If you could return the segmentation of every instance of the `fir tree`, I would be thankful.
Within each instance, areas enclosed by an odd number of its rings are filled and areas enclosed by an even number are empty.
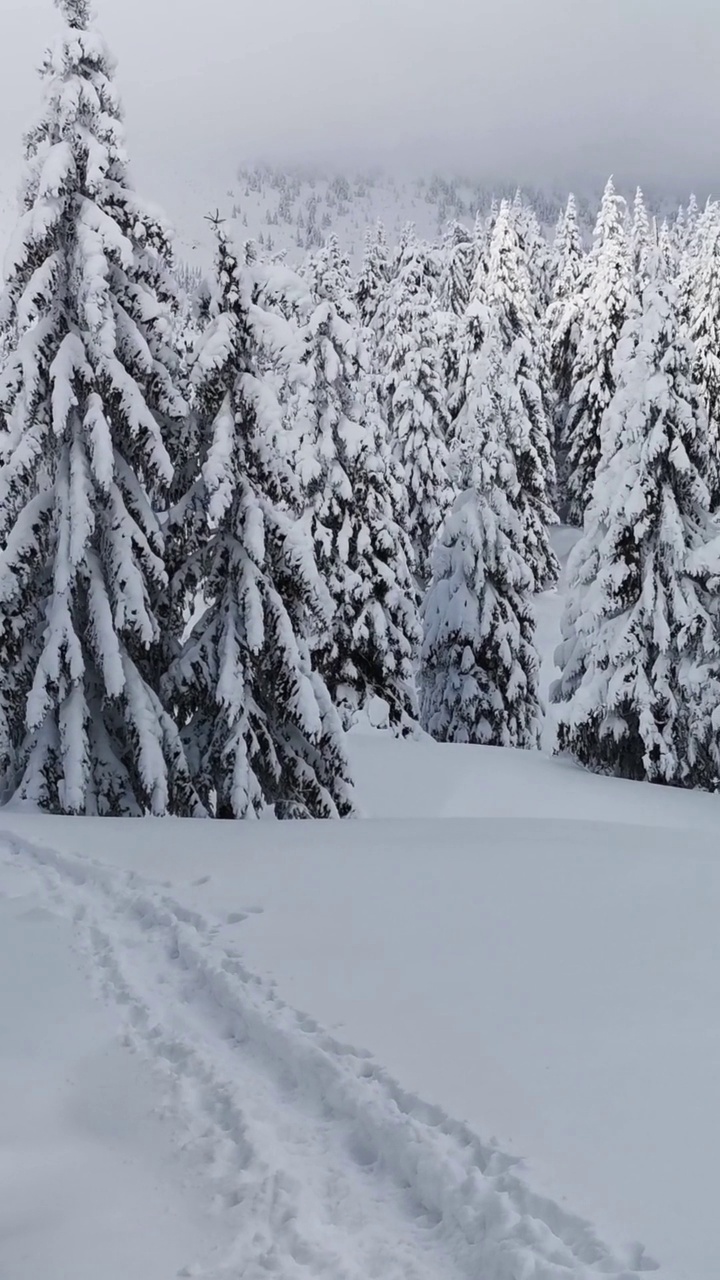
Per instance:
[[[549,526],[557,521],[552,502],[555,486],[555,470],[543,390],[546,378],[542,336],[536,320],[527,261],[515,229],[507,202],[502,202],[492,235],[489,266],[486,278],[480,273],[478,283],[484,301],[495,318],[507,372],[517,387],[524,414],[524,422],[519,426],[515,446],[523,504],[525,555],[538,589],[551,585],[557,580],[558,566],[549,538]]]
[[[581,334],[572,376],[573,385],[566,422],[567,477],[567,520],[581,526],[591,496],[600,456],[603,417],[615,391],[615,360],[619,339],[628,311],[632,287],[628,244],[625,226],[624,201],[616,195],[611,178],[606,187],[596,225],[593,246],[588,263],[588,276],[581,315],[579,319]]]
[[[508,380],[499,332],[488,313],[475,303],[467,325],[473,344],[465,402],[458,423],[453,455],[458,474],[459,495],[444,524],[432,557],[432,578],[423,608],[424,632],[421,671],[421,709],[423,726],[436,740],[529,748],[537,745],[539,704],[537,691],[538,659],[533,645],[534,619],[530,596],[535,582],[523,554],[524,529],[518,514],[520,488],[512,442],[518,398],[515,386]]]
[[[216,280],[209,325],[201,341],[193,373],[202,437],[202,468],[196,484],[209,521],[205,537],[190,556],[189,579],[202,582],[208,607],[197,619],[168,678],[200,795],[218,817],[250,817],[271,808],[278,817],[331,817],[352,812],[352,791],[339,721],[325,683],[310,663],[309,635],[330,621],[331,605],[319,575],[308,527],[292,508],[297,493],[285,420],[277,395],[278,387],[306,376],[301,343],[278,303],[283,277],[269,264],[240,262],[219,224]]]
[[[679,277],[679,261],[673,236],[667,220],[663,220],[658,235],[658,268],[661,275],[667,280],[680,284]],[[683,315],[681,302],[679,297],[680,315]]]
[[[631,267],[634,274],[636,290],[640,293],[648,282],[651,260],[655,260],[653,253],[654,243],[654,237],[642,190],[638,186],[635,196],[633,210],[633,217],[630,235],[630,249]]]
[[[709,206],[693,251],[686,256],[681,284],[682,302],[688,332],[694,346],[694,377],[701,390],[708,423],[710,458],[709,480],[713,507],[720,505],[720,211],[717,206]]]
[[[178,733],[158,694],[163,649],[159,611],[166,583],[163,536],[154,509],[172,481],[172,465],[162,430],[184,421],[185,408],[174,384],[175,364],[170,349],[171,325],[166,304],[171,281],[167,233],[161,222],[142,205],[128,180],[121,116],[110,56],[90,26],[87,0],[58,0],[66,29],[44,65],[45,99],[43,115],[26,140],[27,171],[22,198],[23,212],[10,255],[2,322],[11,344],[0,391],[8,428],[0,485],[0,765],[6,792],[55,812],[115,814],[200,813]]]
[[[415,662],[420,640],[412,566],[412,550],[401,524],[404,507],[403,483],[391,456],[356,307],[350,296],[349,266],[334,236],[308,267],[307,278],[315,303],[305,331],[312,382],[300,388],[290,411],[299,430],[303,486],[312,507],[312,526],[317,562],[332,601],[332,625],[324,628],[315,646],[315,661],[348,728],[373,697],[385,701],[391,726],[406,731],[416,723]]]
[[[437,532],[452,501],[447,450],[448,413],[441,373],[441,358],[433,304],[427,285],[427,253],[416,237],[413,228],[407,227],[399,248],[397,273],[389,292],[379,359],[383,375],[383,400],[393,449],[404,474],[408,495],[408,530],[414,551],[418,576],[421,583],[427,582],[431,551]]]
[[[384,226],[379,220],[374,229],[368,229],[365,238],[365,252],[355,291],[355,297],[361,322],[367,329],[374,329],[377,312],[387,292],[390,278],[390,259]]]
[[[474,237],[459,222],[455,221],[450,224],[448,232],[442,247],[442,266],[439,289],[439,301],[441,309],[458,317],[463,317],[469,302],[476,265]]]
[[[585,258],[577,216],[575,197],[571,194],[559,223],[555,244],[554,295],[546,316],[548,362],[557,466],[558,504],[562,516],[566,510],[567,467],[566,426],[581,330],[581,319],[585,278]]]
[[[476,214],[473,230],[473,252],[475,268],[471,290],[470,301],[472,296],[478,271],[487,272],[489,261],[490,240],[495,219],[497,215],[497,209],[493,218],[485,217],[479,210]]]
[[[692,382],[692,350],[678,328],[676,286],[662,277],[654,263],[650,281],[628,319],[618,352],[618,384],[606,415],[603,452],[583,537],[573,552],[570,568],[571,585],[563,627],[564,641],[555,657],[563,673],[551,695],[560,704],[559,746],[590,769],[619,776],[689,787],[717,787],[720,763],[716,723],[720,694],[717,590],[720,585],[720,543],[709,510],[706,422],[697,388]]]
[[[532,207],[523,200],[522,193],[518,190],[511,206],[508,206],[509,219],[514,229],[526,268],[530,285],[530,293],[529,298],[536,322],[542,324],[552,296],[553,274],[553,254]]]

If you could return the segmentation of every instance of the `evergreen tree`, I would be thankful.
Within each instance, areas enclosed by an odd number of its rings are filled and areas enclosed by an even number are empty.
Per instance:
[[[98,36],[90,30],[87,0],[57,0],[66,28],[44,65],[45,99],[43,114],[26,139],[27,171],[22,197],[23,212],[9,259],[1,325],[11,344],[0,387],[0,397],[8,428],[0,484],[0,766],[5,792],[59,813],[139,814],[200,813],[178,733],[158,694],[163,648],[159,610],[166,583],[163,536],[154,508],[166,492],[173,472],[162,428],[177,442],[186,409],[175,387],[167,303],[171,280],[167,232],[157,216],[147,211],[130,185],[112,61]]]
[[[635,196],[633,210],[633,217],[630,235],[630,249],[631,265],[635,278],[635,287],[640,294],[648,282],[651,260],[653,260],[654,237],[642,190],[638,186]]]
[[[548,362],[557,466],[558,504],[562,516],[566,511],[567,465],[566,426],[580,335],[585,279],[585,258],[578,221],[575,197],[570,194],[566,209],[559,222],[555,245],[554,295],[546,316]]]
[[[473,279],[476,266],[474,240],[469,231],[456,220],[450,226],[442,248],[442,266],[439,291],[439,302],[442,310],[453,314],[457,317],[463,316],[469,303]]]
[[[673,236],[667,220],[663,220],[658,235],[658,266],[660,274],[666,279],[676,283],[680,286],[679,275],[679,261]],[[679,313],[683,317],[682,302],[678,293]]]
[[[474,286],[478,271],[487,272],[489,261],[490,240],[497,213],[496,209],[494,217],[485,217],[479,209],[475,218],[473,230],[473,258],[475,266],[473,281]],[[472,300],[473,288],[471,287],[470,301]]]
[[[440,286],[440,309],[436,312],[435,321],[439,350],[441,379],[444,386],[447,423],[446,438],[449,447],[454,437],[454,425],[462,402],[463,384],[466,373],[463,348],[464,318],[473,290],[474,279],[479,260],[480,244],[476,237],[477,228],[471,233],[458,222],[452,222],[443,246],[443,268]],[[484,226],[478,216],[478,222],[484,234]]]
[[[588,263],[587,285],[583,293],[584,302],[579,320],[581,334],[572,376],[573,383],[566,423],[567,477],[567,518],[570,523],[581,526],[589,502],[600,457],[603,417],[615,391],[615,359],[620,335],[628,312],[632,287],[628,242],[625,227],[625,204],[617,195],[611,178],[606,187],[596,225],[593,246]]]
[[[334,236],[310,264],[307,277],[315,303],[305,331],[312,381],[299,389],[290,411],[300,432],[300,452],[304,458],[303,486],[310,500],[316,559],[332,601],[332,626],[324,628],[316,644],[315,661],[348,728],[373,696],[386,702],[391,726],[407,731],[416,722],[415,663],[420,641],[412,566],[412,550],[401,524],[405,502],[401,478],[390,454],[386,425],[382,419],[357,311],[350,294],[349,268]]]
[[[720,644],[718,638],[718,587],[720,583],[720,545],[709,508],[706,422],[698,391],[692,382],[692,349],[678,329],[676,287],[652,266],[651,279],[627,321],[618,352],[618,384],[606,415],[603,453],[582,538],[570,559],[571,586],[563,627],[564,641],[555,657],[563,673],[551,695],[560,704],[559,745],[586,766],[599,772],[687,787],[717,787],[719,775],[717,708],[720,703]]]
[[[508,207],[510,221],[515,231],[526,268],[530,286],[529,300],[537,323],[541,326],[552,296],[553,270],[553,254],[532,207],[523,200],[522,193],[518,191],[511,206]]]
[[[683,257],[687,250],[688,246],[688,242],[686,222],[686,212],[684,206],[679,205],[675,218],[672,224],[672,237],[675,251],[679,259]]]
[[[698,225],[701,216],[697,199],[693,192],[690,196],[685,217],[685,224],[688,241],[691,241],[696,232]]]
[[[708,423],[710,458],[710,472],[709,479],[712,503],[715,508],[720,504],[720,209],[716,206],[709,206],[695,248],[685,258],[681,287],[687,330],[694,346],[694,377],[700,388]]]
[[[384,226],[379,220],[374,229],[368,229],[365,238],[365,252],[355,291],[355,298],[362,324],[369,329],[373,329],[378,310],[387,292],[390,278],[390,259]]]
[[[287,429],[277,388],[307,376],[300,339],[277,303],[283,280],[272,265],[240,261],[219,224],[215,292],[193,373],[202,437],[201,471],[195,485],[209,519],[205,537],[189,557],[189,581],[201,581],[207,601],[169,675],[168,685],[184,728],[189,760],[201,796],[217,817],[250,817],[272,808],[278,817],[331,817],[352,812],[352,794],[340,723],[323,679],[311,666],[308,637],[330,621],[331,605],[320,578],[307,525],[294,509],[297,490]]]
[[[448,452],[447,448],[448,414],[441,370],[441,357],[433,305],[427,283],[426,250],[417,239],[412,226],[405,229],[399,250],[397,273],[389,291],[379,362],[383,375],[384,408],[390,432],[391,444],[404,475],[408,494],[408,530],[414,551],[418,576],[421,583],[427,582],[432,545],[453,497],[448,472]]]
[[[550,542],[548,527],[557,521],[552,502],[555,485],[555,470],[543,390],[546,374],[541,332],[536,320],[528,264],[513,224],[508,202],[502,202],[492,235],[489,266],[486,278],[480,272],[477,282],[486,305],[495,318],[507,372],[516,385],[524,413],[524,423],[519,430],[515,446],[523,501],[525,555],[538,589],[552,585],[557,580],[559,569]]]
[[[507,376],[500,334],[488,314],[475,302],[467,325],[473,346],[465,402],[458,423],[453,455],[458,474],[459,495],[443,526],[432,556],[432,578],[423,608],[424,632],[421,671],[421,709],[423,726],[436,740],[531,748],[538,740],[538,660],[533,644],[534,618],[530,596],[535,582],[523,554],[524,530],[518,514],[520,488],[512,442],[518,399],[516,388]]]

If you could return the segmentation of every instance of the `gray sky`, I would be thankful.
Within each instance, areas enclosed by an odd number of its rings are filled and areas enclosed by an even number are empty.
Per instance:
[[[461,170],[469,175],[551,182],[603,177],[612,170],[619,179],[716,189],[720,160],[720,2],[714,0],[446,0],[95,0],[99,25],[116,55],[135,169],[149,196],[163,197],[184,170],[200,181],[229,185],[236,162],[247,159],[336,161],[339,167],[370,162],[416,170]],[[34,68],[58,24],[51,0],[0,0],[0,187],[17,161],[21,132],[39,100]]]

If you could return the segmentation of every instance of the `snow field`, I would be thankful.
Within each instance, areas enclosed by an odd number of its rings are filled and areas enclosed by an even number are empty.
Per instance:
[[[248,1247],[242,1207],[227,1208],[235,1188],[253,1186],[231,1139],[218,1143],[216,1084],[198,1085],[199,1060],[220,1088],[248,1078],[238,1058],[250,1054],[253,1071],[268,1076],[265,1117],[285,1115],[293,1134],[298,1106],[335,1134],[331,1164],[336,1181],[343,1151],[362,1134],[382,1159],[359,1176],[358,1204],[366,1205],[378,1178],[404,1225],[385,1218],[383,1249],[393,1231],[431,1267],[463,1255],[452,1226],[469,1149],[446,1136],[457,1174],[452,1194],[439,1171],[438,1131],[418,1102],[397,1129],[393,1091],[381,1066],[412,1096],[438,1106],[432,1114],[464,1119],[486,1157],[499,1149],[522,1162],[498,1174],[593,1222],[609,1246],[591,1271],[661,1261],[659,1280],[712,1280],[714,1273],[714,1171],[720,1128],[715,1100],[720,1051],[716,1029],[719,891],[716,797],[601,778],[537,753],[450,746],[357,732],[348,741],[364,821],[312,824],[62,819],[5,811],[6,842],[56,847],[38,863],[71,912],[82,907],[86,940],[91,920],[98,931],[85,963],[104,955],[109,994],[136,1021],[130,1035],[160,1068],[176,1099],[178,1132],[205,1135],[192,1160],[213,1170],[221,1219],[230,1218],[240,1252]],[[311,1223],[334,1221],[332,1202],[314,1189],[302,1236],[324,1259],[340,1237]],[[310,1197],[320,1138],[295,1138],[288,1164]],[[403,1177],[416,1201],[437,1217],[441,1187],[445,1216],[429,1241],[397,1189]],[[436,1191],[430,1196],[407,1152],[418,1116]],[[356,1256],[357,1241],[343,1217],[341,1257]],[[364,1046],[374,1057],[335,1051],[334,1040]],[[482,1177],[469,1198],[497,1205]],[[275,1134],[276,1169],[285,1169],[284,1130]],[[158,1048],[170,1038],[181,1061],[173,1065]],[[292,1013],[305,1008],[331,1038]],[[508,1227],[513,1267],[523,1255]],[[220,1053],[221,1025],[235,1029]],[[342,1119],[319,1118],[326,1103]],[[476,1157],[496,1192],[495,1173]],[[28,853],[9,860],[27,868]],[[395,1120],[383,1137],[387,1109]],[[241,1002],[245,1040],[237,1030]],[[300,1175],[305,1149],[311,1167]]]
[[[169,1080],[195,1150],[205,1158],[237,1233],[227,1258],[204,1274],[261,1276],[396,1277],[482,1276],[494,1280],[602,1275],[629,1280],[635,1272],[614,1258],[585,1223],[530,1190],[514,1171],[515,1161],[396,1084],[373,1060],[326,1035],[313,1020],[294,1012],[228,948],[219,944],[217,921],[185,907],[131,873],[119,873],[86,859],[39,849],[15,838],[10,858],[36,870],[52,900],[72,917],[103,987],[124,1010],[128,1038],[161,1067]],[[644,1270],[654,1266],[639,1249],[631,1264]]]

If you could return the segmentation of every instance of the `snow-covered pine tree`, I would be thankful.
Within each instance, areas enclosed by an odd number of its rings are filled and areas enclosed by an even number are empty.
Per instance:
[[[618,196],[611,178],[605,189],[595,228],[593,246],[587,264],[587,283],[583,293],[583,305],[579,321],[581,334],[572,376],[573,383],[566,422],[567,478],[567,518],[569,523],[581,526],[591,495],[601,452],[602,419],[615,391],[615,360],[618,344],[632,295],[632,277],[625,219],[625,202]]]
[[[390,256],[383,222],[378,221],[375,227],[366,231],[364,256],[355,289],[355,297],[361,322],[365,328],[374,329],[377,312],[387,292],[391,273]]]
[[[536,318],[529,269],[508,203],[503,200],[492,233],[489,266],[486,277],[479,271],[476,281],[480,293],[479,300],[484,302],[495,318],[506,370],[516,385],[524,412],[524,423],[519,425],[515,447],[522,497],[522,514],[525,533],[525,555],[538,590],[557,582],[559,568],[550,543],[549,527],[558,520],[553,508],[555,469],[544,396],[546,373],[541,330]]]
[[[578,220],[575,196],[571,193],[559,223],[554,249],[555,258],[553,299],[548,309],[546,319],[548,366],[551,392],[557,475],[558,505],[561,515],[565,514],[567,474],[566,425],[580,334],[580,322],[584,282],[585,257]]]
[[[648,281],[651,260],[657,261],[653,253],[655,239],[642,190],[638,185],[634,199],[632,224],[630,231],[630,247],[631,267],[634,274],[636,290],[641,293]]]
[[[696,233],[701,214],[697,198],[695,194],[691,193],[685,215],[685,226],[688,243]]]
[[[679,284],[679,262],[673,235],[667,220],[664,220],[660,227],[658,235],[658,265],[661,275],[665,278]],[[680,314],[682,318],[682,307],[680,303]]]
[[[538,661],[533,642],[535,624],[531,598],[535,581],[523,554],[524,530],[518,513],[520,489],[512,443],[515,427],[513,418],[519,407],[517,389],[508,378],[501,337],[492,316],[476,301],[467,320],[468,342],[472,344],[466,393],[453,450],[459,493],[441,531],[432,556],[432,577],[423,608],[424,634],[421,667],[421,713],[423,726],[436,740],[513,747],[535,747],[538,739]]]
[[[1,324],[11,343],[0,392],[8,427],[0,484],[0,767],[5,792],[59,813],[190,815],[201,811],[188,771],[178,732],[158,693],[163,649],[158,607],[165,585],[163,536],[153,507],[172,479],[172,466],[160,425],[182,420],[186,409],[176,391],[165,293],[170,277],[166,229],[140,202],[128,179],[121,115],[110,55],[91,29],[88,0],[57,0],[66,28],[44,64],[45,97],[43,114],[26,139],[27,167],[19,226],[9,254]]]
[[[307,521],[292,509],[297,492],[285,419],[277,396],[278,387],[308,376],[302,362],[303,345],[277,302],[282,285],[272,264],[240,261],[222,225],[217,226],[216,278],[209,323],[199,345],[193,376],[202,435],[201,471],[197,481],[208,515],[207,537],[193,553],[198,565],[189,567],[189,578],[201,581],[208,607],[196,620],[166,682],[181,721],[189,760],[200,796],[217,817],[250,817],[272,809],[278,817],[332,817],[353,812],[352,790],[340,723],[323,678],[312,668],[308,638],[313,631],[330,624],[331,604],[319,575]]]
[[[474,240],[468,229],[456,220],[450,224],[442,246],[442,268],[439,286],[439,304],[441,309],[460,317],[464,315],[469,302],[476,265]]]
[[[633,304],[617,353],[618,385],[604,417],[603,451],[583,536],[572,554],[569,570],[571,584],[563,626],[564,640],[555,657],[562,674],[550,695],[560,706],[558,746],[594,771],[686,787],[716,788],[720,780],[717,709],[720,704],[720,655],[718,595],[720,584],[720,541],[710,510],[707,482],[708,455],[705,417],[698,389],[692,382],[692,347],[679,330],[676,286],[653,265],[641,301]]]
[[[709,481],[713,508],[720,506],[720,208],[716,205],[708,205],[693,246],[686,255],[681,268],[681,306],[694,350],[694,377],[700,388],[707,417],[710,458],[710,470]]]
[[[471,290],[471,298],[477,273],[479,269],[486,271],[489,263],[489,253],[490,239],[495,220],[485,216],[479,209],[475,217],[473,232],[473,253],[475,268]],[[497,210],[494,215],[497,216]]]
[[[374,697],[386,702],[390,726],[406,733],[417,721],[415,670],[420,639],[410,543],[401,525],[405,503],[402,480],[392,458],[356,305],[352,299],[349,266],[334,235],[308,265],[305,276],[315,304],[304,331],[311,382],[299,388],[288,411],[299,437],[298,466],[311,509],[316,560],[332,600],[332,625],[324,627],[314,646],[314,661],[348,728]]]
[[[435,314],[435,325],[439,348],[440,372],[445,394],[447,424],[446,439],[449,446],[453,437],[455,420],[459,407],[462,382],[464,378],[462,353],[463,319],[470,299],[477,262],[478,247],[474,236],[461,223],[453,220],[441,247],[442,264],[438,300],[439,306]]]
[[[683,257],[688,248],[686,218],[686,212],[684,206],[680,204],[672,224],[671,232],[675,251],[679,259]]]
[[[448,413],[441,369],[441,357],[435,311],[428,287],[426,248],[418,240],[413,227],[407,226],[399,246],[397,272],[387,295],[379,354],[379,367],[382,371],[383,407],[390,431],[391,446],[403,471],[408,495],[408,530],[413,548],[419,582],[423,584],[428,580],[432,545],[453,497],[448,471]]]
[[[543,324],[546,312],[552,296],[553,266],[553,253],[547,239],[543,233],[534,210],[523,198],[522,194],[518,189],[512,204],[508,207],[509,217],[514,228],[526,267],[530,286],[530,301],[535,318],[539,325]]]

